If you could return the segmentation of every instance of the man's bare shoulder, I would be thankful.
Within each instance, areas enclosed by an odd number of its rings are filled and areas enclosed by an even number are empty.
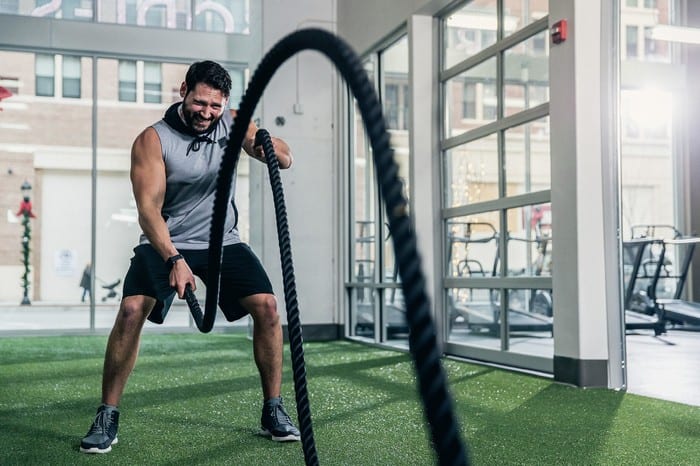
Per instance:
[[[159,153],[161,148],[160,139],[156,130],[151,125],[142,131],[135,139],[132,148],[132,152],[135,156],[139,153],[149,153],[155,151]]]

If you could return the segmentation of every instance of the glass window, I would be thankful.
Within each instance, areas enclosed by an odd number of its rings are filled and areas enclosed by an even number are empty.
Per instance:
[[[36,96],[54,96],[55,92],[55,59],[54,55],[37,54],[35,60],[35,68]]]
[[[550,189],[551,176],[550,171],[550,148],[549,117],[505,130],[505,167],[506,195],[510,196]]]
[[[190,0],[164,1],[140,0],[122,0],[117,2],[100,0],[97,22],[133,25],[148,27],[175,29],[190,29],[189,20],[192,14],[192,5]]]
[[[161,68],[161,64],[154,62],[144,62],[144,103],[161,103],[161,87],[162,83]]]
[[[17,14],[19,11],[19,0],[0,0],[0,13],[7,14]]]
[[[449,217],[445,226],[446,257],[445,272],[446,320],[449,340],[456,355],[483,357],[485,349],[493,351],[494,361],[501,357],[497,352],[514,351],[530,356],[553,358],[551,287],[549,261],[551,235],[543,236],[549,210],[549,199],[551,186],[548,108],[544,105],[549,101],[549,52],[547,23],[543,20],[528,38],[506,48],[498,41],[547,16],[549,1],[510,0],[491,2],[474,0],[457,12],[472,15],[490,5],[495,16],[495,2],[502,6],[499,20],[492,26],[485,17],[474,34],[462,34],[478,43],[495,45],[487,49],[474,48],[486,57],[455,77],[452,71],[455,65],[467,63],[468,55],[457,55],[454,15],[445,19],[443,33],[446,38],[443,69],[449,77],[443,79],[444,117],[442,164],[443,215]],[[514,126],[512,117],[521,115],[528,109],[526,121]],[[513,283],[505,287],[503,274]],[[455,212],[470,212],[460,216]],[[479,353],[470,347],[480,347]]]
[[[454,207],[472,204],[498,198],[498,144],[496,134],[447,150],[445,156],[444,162],[445,180],[446,184],[444,188],[445,202],[445,207]]]
[[[213,32],[219,32],[249,34],[249,11],[250,9],[249,0],[195,0],[195,14],[194,29]]]
[[[376,281],[375,273],[376,253],[376,226],[377,222],[376,213],[376,198],[374,168],[371,151],[357,103],[355,104],[354,119],[353,195],[354,195],[353,229],[354,247],[353,255],[354,259],[353,272],[351,280],[360,283],[372,283]]]
[[[403,294],[398,287],[399,277],[393,247],[392,237],[382,199],[377,191],[372,154],[359,110],[355,104],[353,113],[351,171],[352,201],[351,208],[350,275],[348,288],[352,297],[350,319],[356,323],[351,325],[350,334],[370,338],[377,342],[392,341],[396,344],[402,344],[408,338]],[[396,163],[404,197],[408,198],[410,194],[410,174],[409,126],[410,98],[408,82],[408,38],[404,36],[385,49],[373,55],[363,63],[371,82],[378,82],[378,89]],[[383,70],[377,77],[376,69]],[[366,284],[372,284],[371,288],[365,289]],[[368,322],[363,316],[372,317]]]
[[[477,83],[465,81],[464,84],[463,94],[462,111],[462,117],[465,119],[475,119],[477,114],[476,109],[476,89]]]
[[[448,321],[448,341],[458,343],[465,343],[474,346],[496,350],[500,349],[501,344],[500,333],[500,290],[487,288],[463,287],[465,288],[451,288],[446,291],[446,302]]]
[[[473,0],[451,14],[445,19],[444,50],[444,62],[446,69],[466,59],[470,56],[496,43],[497,17],[497,0]]]
[[[548,0],[504,0],[504,36],[509,35],[537,20],[547,15],[548,11]]]
[[[506,50],[504,54],[505,70],[505,92],[504,115],[508,116],[542,103],[548,100],[540,98],[531,103],[530,97],[533,93],[530,88],[535,87],[541,93],[543,88],[546,95],[549,84],[549,77],[548,73],[549,67],[548,58],[545,52],[538,50],[536,37],[546,37],[546,31],[543,32]]]
[[[519,208],[508,210],[506,216],[508,222],[507,251],[507,262],[506,273],[510,276],[551,276],[552,272],[551,264],[552,252],[552,230],[551,203],[540,205],[530,205]]]
[[[638,26],[626,26],[626,54],[628,58],[633,58],[638,56]]]
[[[445,108],[447,125],[445,129],[447,137],[453,137],[486,123],[496,119],[496,111],[498,103],[498,95],[496,91],[496,58],[492,58],[456,76],[445,83],[445,91],[446,95]],[[465,104],[471,97],[464,93],[473,90],[474,95],[473,99],[474,103],[473,113],[475,121],[465,121]]]
[[[638,5],[638,0],[626,0],[626,6],[631,7],[637,7]]]
[[[0,276],[6,279],[0,290],[0,303],[20,304],[23,293],[21,245],[24,231],[21,220],[14,217],[24,196],[29,197],[36,218],[30,219],[28,296],[32,304],[39,302],[62,305],[79,303],[81,296],[80,279],[86,263],[90,261],[91,237],[92,106],[90,101],[79,97],[67,99],[42,99],[40,112],[29,112],[37,95],[53,96],[55,55],[0,51],[0,76],[13,74],[18,84],[23,83],[9,100],[15,105],[3,107],[0,117],[0,158],[5,169],[12,168],[3,178],[0,208],[13,214],[7,221],[0,222],[0,235],[6,248],[0,256]],[[14,328],[23,329],[68,328],[88,328],[90,309],[86,306],[61,313],[61,318],[44,320],[36,313],[47,307],[31,306],[17,314]],[[91,59],[85,56],[84,92],[91,95]],[[31,188],[26,194],[20,190],[25,179]],[[113,307],[105,317],[114,323]],[[103,294],[98,285],[99,299]]]
[[[446,250],[447,254],[446,267],[447,276],[453,277],[474,278],[493,277],[499,275],[498,265],[499,230],[499,212],[492,211],[466,216],[451,218],[446,221]]]
[[[63,56],[63,70],[62,93],[63,97],[74,98],[81,98],[81,58],[73,56]]]
[[[137,98],[136,89],[136,79],[137,75],[136,66],[136,61],[128,61],[120,60],[118,69],[119,85],[119,101],[126,102],[136,102]]]

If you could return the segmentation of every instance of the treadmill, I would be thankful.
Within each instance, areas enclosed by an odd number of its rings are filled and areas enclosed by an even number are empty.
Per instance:
[[[700,303],[686,301],[681,298],[696,245],[700,242],[700,237],[681,237],[673,239],[663,240],[660,252],[660,260],[649,290],[649,296],[655,304],[659,318],[674,324],[694,326],[700,326]],[[678,274],[664,275],[662,263],[666,258],[668,247],[686,247],[681,263]],[[667,298],[657,296],[659,282],[664,279],[670,279],[675,280],[676,285],[673,297]]]

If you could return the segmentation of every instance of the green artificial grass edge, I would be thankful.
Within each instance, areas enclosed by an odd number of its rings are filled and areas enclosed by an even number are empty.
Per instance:
[[[99,401],[102,363],[107,336],[0,338],[0,464],[187,464],[304,465],[300,443],[277,444],[256,435],[261,403],[259,378],[252,356],[252,342],[243,334],[186,334],[144,334],[139,359],[122,399],[119,442],[108,455],[85,455],[78,452],[79,439],[86,433]],[[700,408],[603,389],[581,389],[558,384],[543,378],[452,360],[443,360],[463,437],[469,448],[472,464],[696,464],[700,455]],[[308,386],[316,445],[321,465],[419,465],[436,463],[418,396],[410,355],[347,341],[305,343]],[[283,395],[290,414],[296,418],[289,348],[285,347]]]

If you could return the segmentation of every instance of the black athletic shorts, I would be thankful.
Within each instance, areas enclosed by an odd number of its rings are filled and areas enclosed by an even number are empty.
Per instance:
[[[240,299],[255,294],[263,293],[272,294],[273,290],[269,279],[262,265],[249,246],[243,242],[223,247],[219,296],[219,306],[228,321],[234,321],[249,314],[240,303]],[[158,324],[163,322],[177,293],[169,284],[169,270],[161,257],[150,244],[143,244],[134,248],[134,255],[124,281],[123,296],[143,295],[155,298],[157,302],[147,319]],[[208,249],[201,250],[178,250],[194,273],[207,285],[208,260]]]

